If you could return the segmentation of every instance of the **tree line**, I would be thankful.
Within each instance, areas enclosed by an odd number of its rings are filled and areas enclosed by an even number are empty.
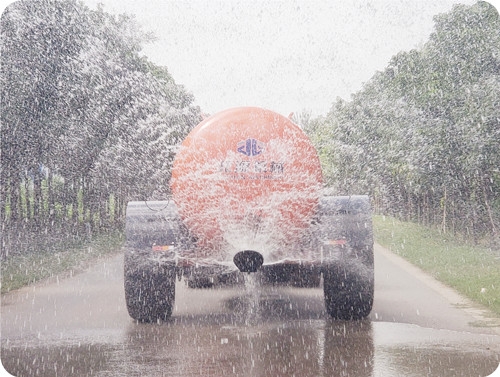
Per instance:
[[[200,109],[193,105],[194,97],[174,80],[165,67],[159,67],[140,54],[142,46],[153,38],[136,24],[134,18],[126,15],[112,16],[101,9],[91,10],[78,0],[20,0],[9,6],[0,18],[1,191],[2,255],[28,250],[34,238],[77,237],[121,227],[127,200],[165,198],[168,194],[170,170],[176,146],[201,119]],[[500,22],[496,10],[487,3],[480,2],[472,6],[457,5],[448,13],[435,16],[435,31],[421,48],[396,54],[383,72],[378,72],[350,100],[337,99],[328,114],[314,119],[306,117],[300,120],[319,152],[326,182],[334,194],[370,194],[377,211],[406,219],[439,226],[443,232],[453,232],[475,240],[489,235],[499,241],[500,224]]]
[[[483,1],[471,6],[455,5],[450,12],[436,16],[434,30],[429,39],[421,48],[399,53],[392,58],[384,71],[376,73],[349,101],[338,98],[327,115],[314,119],[306,118],[305,127],[319,151],[327,183],[336,194],[369,193],[378,211],[421,223],[438,225],[443,232],[459,234],[476,241],[486,236],[499,241],[500,233],[500,20],[495,8]]]
[[[113,16],[100,9],[93,11],[77,0],[20,0],[7,7],[0,20],[1,40],[0,50],[1,110],[1,179],[2,256],[12,251],[23,233],[44,234],[94,232],[119,227],[127,201],[134,199],[158,198],[167,196],[170,165],[177,145],[201,118],[200,109],[193,105],[194,97],[174,81],[167,69],[156,65],[140,54],[142,46],[154,38],[139,27],[133,17],[125,15]]]

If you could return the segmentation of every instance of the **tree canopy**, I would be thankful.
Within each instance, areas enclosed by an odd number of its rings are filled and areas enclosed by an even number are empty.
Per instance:
[[[125,15],[113,16],[100,9],[93,11],[77,0],[20,0],[8,6],[1,18],[0,72],[1,92],[2,220],[13,229],[15,223],[41,228],[57,223],[66,224],[90,223],[97,228],[118,217],[127,200],[167,195],[173,148],[201,118],[200,110],[193,105],[193,96],[176,83],[166,68],[157,66],[140,55],[141,47],[153,38],[142,30],[132,17]],[[148,184],[153,182],[160,185],[154,190]]]
[[[319,151],[328,184],[339,194],[370,193],[378,210],[416,221],[438,224],[443,231],[454,231],[476,238],[486,234],[499,238],[500,222],[500,21],[496,9],[484,1],[471,6],[457,5],[448,13],[436,15],[434,32],[422,48],[399,53],[393,57],[384,72],[378,72],[348,101],[337,99],[327,116],[312,120],[307,129]]]

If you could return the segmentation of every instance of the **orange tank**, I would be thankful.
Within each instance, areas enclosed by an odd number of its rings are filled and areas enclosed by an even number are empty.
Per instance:
[[[180,215],[192,234],[196,236],[205,250],[220,250],[222,246],[237,250],[249,249],[263,251],[267,260],[274,250],[295,242],[308,225],[317,208],[322,182],[322,174],[317,152],[304,132],[288,118],[271,111],[253,107],[244,107],[223,111],[204,120],[187,136],[174,160],[171,183],[172,194]]]

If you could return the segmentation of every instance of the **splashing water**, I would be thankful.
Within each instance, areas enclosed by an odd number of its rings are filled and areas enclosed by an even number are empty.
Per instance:
[[[246,312],[245,325],[249,326],[254,325],[258,322],[260,315],[260,298],[261,294],[260,277],[260,273],[259,272],[255,273],[244,273],[245,293],[244,295]]]

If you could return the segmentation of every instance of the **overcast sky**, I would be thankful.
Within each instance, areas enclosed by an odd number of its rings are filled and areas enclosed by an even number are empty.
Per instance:
[[[143,53],[156,63],[167,67],[177,83],[184,85],[195,96],[196,102],[205,113],[213,113],[234,106],[253,105],[271,109],[287,115],[291,112],[312,111],[313,115],[326,114],[337,97],[349,99],[350,94],[360,90],[363,82],[368,81],[377,70],[384,70],[393,54],[419,47],[427,41],[433,29],[433,15],[450,11],[454,3],[474,4],[475,0],[371,0],[315,1],[311,0],[255,1],[228,1],[108,0],[83,0],[90,8],[95,9],[98,3],[102,3],[105,11],[115,14],[124,13],[133,14],[146,31],[151,31],[157,36],[157,41],[145,47]]]

